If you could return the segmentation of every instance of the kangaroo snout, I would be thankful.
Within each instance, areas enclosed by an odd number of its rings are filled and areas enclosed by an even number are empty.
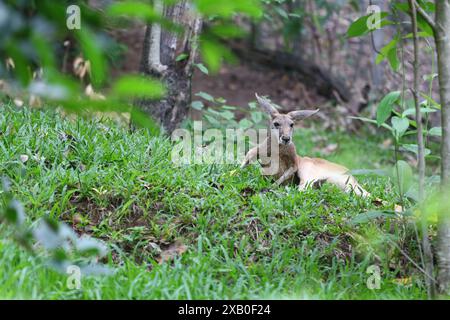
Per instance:
[[[289,136],[283,136],[281,137],[281,141],[283,144],[287,144],[290,143],[291,139],[291,137]]]

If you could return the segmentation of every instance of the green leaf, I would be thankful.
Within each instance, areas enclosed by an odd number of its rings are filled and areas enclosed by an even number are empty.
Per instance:
[[[177,61],[175,62],[178,62],[186,59],[189,55],[186,53],[181,53],[181,54],[177,56],[175,60]]]
[[[203,36],[200,45],[201,51],[204,62],[206,63],[209,69],[214,73],[218,72],[221,66],[222,61],[225,60],[233,64],[236,60],[236,58],[230,50],[226,47],[217,41],[210,38],[206,36]]]
[[[227,105],[223,105],[222,108],[226,110],[236,110],[236,107]]]
[[[8,205],[6,208],[4,213],[6,220],[13,224],[17,225],[21,225],[24,222],[25,218],[25,214],[24,209],[21,203],[20,202],[16,200],[12,200]]]
[[[434,36],[434,32],[432,28],[428,23],[421,15],[417,15],[417,20],[418,28],[429,37],[433,37]]]
[[[87,236],[82,236],[82,237],[78,239],[75,243],[77,251],[81,253],[86,256],[97,256],[101,257],[105,256],[107,252],[107,248],[106,247],[101,241],[91,237]]]
[[[249,102],[248,105],[250,109],[256,109],[257,107],[257,106],[256,102]]]
[[[394,39],[390,41],[387,45],[382,48],[376,58],[376,64],[378,64],[385,59],[389,59],[388,60],[391,66],[394,71],[398,70],[400,63],[397,54],[397,46],[398,38],[394,38]]]
[[[368,15],[361,17],[354,21],[349,27],[347,31],[347,37],[349,38],[361,36],[368,32],[367,22],[369,15]]]
[[[418,145],[416,144],[403,144],[402,147],[404,150],[409,151],[417,155],[418,155]],[[424,150],[424,156],[429,156],[427,155],[431,154],[431,150],[426,148]]]
[[[152,99],[162,97],[165,93],[165,89],[161,82],[157,80],[142,76],[134,75],[127,75],[121,77],[113,84],[111,92],[120,98],[132,98],[130,97],[148,98]]]
[[[209,16],[216,15],[222,17],[230,17],[237,13],[243,13],[253,17],[257,18],[261,17],[263,13],[260,1],[256,0],[196,0],[195,2],[197,10],[204,15]]]
[[[441,137],[442,135],[442,127],[434,127],[430,129],[428,133],[429,133],[429,135],[437,136]]]
[[[406,118],[402,118],[395,116],[391,119],[392,126],[393,128],[397,139],[401,138],[404,134],[408,128],[410,124],[408,119]]]
[[[209,72],[208,69],[201,63],[196,63],[195,65],[199,70],[205,74],[207,74],[208,76]]]
[[[408,3],[400,3],[396,2],[395,4],[394,2],[394,7],[397,9],[406,13],[409,14],[410,10],[409,5]]]
[[[207,93],[203,92],[199,92],[195,94],[195,95],[200,97],[206,100],[211,102],[215,102],[215,101],[214,97]]]
[[[431,97],[423,93],[420,93],[420,95],[426,99],[427,103],[428,106],[436,108],[437,110],[441,110],[441,105],[438,103]]]
[[[44,37],[38,34],[34,34],[32,38],[32,42],[37,54],[39,57],[40,65],[48,72],[47,70],[51,69],[55,69],[56,64],[55,59],[53,52],[49,49],[50,45]]]
[[[134,123],[141,127],[148,129],[150,133],[152,136],[156,136],[160,134],[160,128],[158,124],[147,114],[141,110],[137,108],[132,108],[130,115],[133,122]]]
[[[364,212],[359,214],[351,220],[351,224],[357,225],[358,224],[365,223],[382,217],[387,218],[393,218],[397,217],[397,216],[396,212],[388,210],[385,210],[381,211],[374,211]]]
[[[128,17],[137,18],[149,22],[154,21],[160,19],[160,17],[149,4],[146,4],[142,2],[134,1],[124,1],[122,2],[117,2],[110,5],[106,10],[106,14],[112,17],[126,16]]]
[[[400,194],[404,194],[408,191],[412,184],[413,180],[413,173],[412,169],[407,162],[403,161],[404,160],[400,160],[397,162],[397,166],[394,166],[392,170],[392,177],[395,182],[396,180],[396,186],[397,190]],[[398,167],[398,171],[397,173],[397,169]]]
[[[257,112],[252,112],[251,115],[252,121],[256,124],[260,123],[263,119],[263,115],[262,112],[256,111]]]
[[[361,121],[378,125],[377,121],[375,120],[363,117],[354,117],[352,116],[348,118],[352,119],[361,120]],[[381,126],[389,130],[389,131],[393,132],[393,128],[387,124],[386,123],[382,123]]]
[[[106,58],[99,43],[93,34],[90,33],[87,28],[82,28],[81,30],[77,30],[75,34],[81,46],[85,59],[90,61],[91,69],[91,80],[94,85],[101,85],[106,78]]]
[[[400,91],[394,91],[389,93],[381,100],[381,101],[378,107],[377,112],[377,122],[378,126],[379,126],[387,120],[391,114],[393,109],[394,103],[399,99],[400,95]]]
[[[282,18],[287,19],[289,18],[287,12],[282,8],[278,6],[275,6],[274,8],[275,10]]]
[[[201,110],[205,107],[204,106],[203,102],[199,101],[193,101],[191,104],[192,108],[196,109],[197,110]]]
[[[373,14],[369,14],[361,17],[354,21],[349,27],[346,34],[348,38],[356,37],[364,35],[369,32],[374,30],[370,30],[368,26],[368,20],[372,15]],[[380,12],[380,27],[382,27],[388,24],[392,24],[390,23],[392,22],[383,20],[384,18],[388,16],[388,12]]]
[[[240,128],[244,130],[249,128],[252,127],[253,123],[247,119],[243,118],[245,119],[240,120],[239,125]]]
[[[400,65],[400,62],[398,58],[397,52],[397,48],[396,46],[390,50],[387,54],[387,58],[391,66],[391,68],[395,71],[397,71]]]
[[[422,37],[427,37],[431,36],[427,33],[422,31],[421,32],[417,32],[419,33],[417,34],[419,38]],[[402,38],[406,39],[412,39],[413,37],[413,33],[408,33],[407,35]]]
[[[226,110],[225,111],[219,112],[219,115],[225,119],[228,120],[230,120],[234,118],[234,113],[230,111]]]
[[[415,116],[416,112],[415,108],[409,108],[405,110],[402,115],[404,117],[408,116],[413,115]],[[438,111],[436,109],[426,108],[420,108],[420,112],[423,113],[430,113]]]
[[[212,116],[205,114],[204,115],[204,116],[210,124],[214,125],[212,126],[220,127],[220,123],[217,119]]]
[[[221,24],[213,26],[207,31],[219,37],[226,38],[240,38],[246,35],[246,31],[237,25],[231,24]]]
[[[26,57],[20,49],[16,45],[12,44],[7,47],[7,55],[9,55],[13,61],[15,66],[13,70],[14,74],[21,83],[21,84],[25,86],[29,84],[30,80],[32,79],[32,75],[30,71],[29,64]]]
[[[434,78],[438,78],[438,73],[431,73],[433,74],[429,74],[423,75],[423,80],[426,81],[430,81],[436,79]]]

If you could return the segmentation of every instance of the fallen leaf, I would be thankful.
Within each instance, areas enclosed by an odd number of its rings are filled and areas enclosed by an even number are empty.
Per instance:
[[[412,284],[412,277],[408,277],[404,278],[401,278],[393,279],[392,282],[399,285],[407,286]]]
[[[162,251],[160,247],[157,243],[153,242],[149,242],[148,246],[159,253]]]
[[[13,100],[14,104],[18,107],[22,107],[24,103],[23,100],[17,98]]]
[[[160,256],[157,260],[159,264],[161,264],[165,262],[173,260],[175,257],[180,255],[187,251],[188,247],[185,245],[180,241],[177,241],[172,244],[170,244],[167,248],[163,249],[162,250]]]
[[[20,155],[20,157],[19,157],[21,162],[23,163],[27,162],[29,158],[28,155]]]

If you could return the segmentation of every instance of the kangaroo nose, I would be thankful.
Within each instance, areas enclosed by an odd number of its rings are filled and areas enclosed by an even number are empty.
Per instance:
[[[290,137],[283,136],[282,139],[282,140],[284,143],[288,143],[290,141]]]

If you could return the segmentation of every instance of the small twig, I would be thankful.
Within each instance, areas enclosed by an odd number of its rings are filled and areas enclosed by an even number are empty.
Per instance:
[[[436,25],[434,21],[428,14],[418,3],[416,0],[412,0],[413,3],[416,8],[417,12],[422,16],[431,27],[434,30],[432,31],[436,31]]]
[[[406,259],[407,259],[420,271],[432,281],[436,284],[436,280],[431,276],[422,268],[404,251],[393,241],[389,238],[387,238],[389,242],[395,246]]]

